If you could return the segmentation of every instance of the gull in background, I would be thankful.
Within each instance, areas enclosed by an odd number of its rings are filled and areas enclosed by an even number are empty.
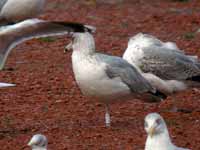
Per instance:
[[[47,138],[45,138],[47,137],[41,134],[37,134],[33,136],[29,142],[28,145],[29,146],[33,149],[31,150],[47,150],[48,142]]]
[[[73,41],[67,47],[68,49],[71,48],[73,49],[72,58],[72,62],[73,70],[75,77],[77,83],[83,94],[104,103],[106,107],[105,122],[106,126],[110,126],[111,122],[110,114],[109,109],[109,103],[119,100],[126,100],[136,98],[140,98],[145,100],[149,103],[152,99],[148,98],[153,96],[155,101],[159,101],[166,96],[164,95],[152,87],[146,79],[142,77],[140,73],[131,65],[125,60],[119,57],[107,55],[100,53],[96,52],[94,38],[88,31],[84,33],[73,33]]]
[[[198,84],[200,80],[200,64],[198,61],[198,57],[196,56],[187,55],[182,51],[178,48],[176,44],[172,42],[163,42],[151,35],[140,33],[130,38],[127,49],[123,55],[123,59],[127,60],[131,64],[135,67],[142,73],[143,77],[149,81],[151,85],[163,93],[168,94],[172,94],[172,93],[184,90],[188,87],[193,86]]]
[[[35,17],[41,13],[44,7],[45,3],[46,0],[0,0],[0,26],[5,25],[11,24]]]
[[[86,31],[90,32],[94,32],[95,28],[91,26],[78,23],[66,22],[60,22],[46,21],[38,19],[30,19],[17,23],[13,25],[7,26],[0,31],[0,70],[2,70],[4,66],[6,60],[11,50],[17,45],[23,42],[24,41],[35,38],[45,37],[52,36],[65,35],[69,35],[74,32],[86,32]]]
[[[145,130],[147,133],[148,134],[145,146],[145,150],[189,150],[189,149],[178,147],[172,143],[168,132],[167,126],[163,118],[157,113],[149,113],[145,118]]]

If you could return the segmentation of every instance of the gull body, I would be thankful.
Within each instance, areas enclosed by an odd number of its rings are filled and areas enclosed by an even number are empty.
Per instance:
[[[175,43],[171,42],[163,42],[153,36],[146,34],[139,33],[131,38],[128,43],[128,46],[123,56],[123,58],[138,69],[143,75],[151,84],[153,86],[158,89],[162,92],[166,94],[170,94],[187,89],[190,86],[199,82],[200,80],[200,64],[198,61],[197,56],[186,55],[184,52],[179,49]]]
[[[172,143],[170,138],[166,123],[165,122],[163,118],[157,113],[149,113],[145,118],[145,131],[148,133],[147,138],[145,146],[145,150],[189,150],[189,149],[178,147]]]
[[[84,95],[91,97],[100,101],[106,104],[106,111],[105,118],[106,126],[110,126],[111,121],[109,111],[109,103],[119,100],[131,99],[136,97],[140,97],[140,98],[146,94],[149,96],[154,96],[160,100],[161,98],[156,96],[156,91],[140,74],[137,70],[126,61],[119,57],[111,56],[96,52],[95,48],[95,44],[93,36],[90,33],[87,32],[83,33],[74,33],[73,35],[74,41],[66,47],[72,47],[73,51],[72,56],[72,60],[73,70],[75,77],[77,83],[81,90]]]
[[[33,136],[29,142],[28,145],[29,146],[33,149],[31,150],[47,150],[48,142],[46,136],[45,136],[41,134],[37,134]]]
[[[5,24],[5,25],[10,23],[14,23],[25,20],[30,18],[34,18],[35,17],[41,13],[44,7],[45,3],[46,0],[1,0],[0,5],[0,24]]]

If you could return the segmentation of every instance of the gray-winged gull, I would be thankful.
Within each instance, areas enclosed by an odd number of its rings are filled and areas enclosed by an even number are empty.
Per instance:
[[[124,59],[137,68],[150,83],[157,89],[166,94],[170,94],[175,92],[184,90],[193,83],[200,81],[200,64],[198,61],[197,56],[193,56],[187,55],[182,51],[178,48],[176,44],[172,42],[163,42],[153,36],[146,34],[139,33],[131,38],[128,43],[128,46],[123,56]]]
[[[145,118],[145,130],[147,133],[148,134],[145,146],[145,150],[189,150],[189,149],[178,147],[172,143],[168,132],[167,126],[163,118],[157,113],[149,113]]]
[[[42,11],[46,0],[0,0],[0,26],[2,25],[6,25],[11,23],[15,23],[26,19],[33,18],[41,13]]]
[[[165,96],[158,92],[151,86],[147,80],[145,80],[137,70],[125,60],[119,57],[106,55],[101,53],[97,53],[95,49],[95,44],[93,36],[87,32],[83,33],[73,33],[73,42],[68,45],[67,48],[73,48],[72,59],[73,70],[75,77],[76,81],[81,90],[84,95],[97,99],[101,102],[103,102],[106,106],[105,120],[106,126],[110,126],[111,121],[110,117],[109,108],[109,104],[117,100],[125,100],[132,99],[137,97],[142,99],[146,96],[152,96],[156,99],[153,100],[160,100],[162,99],[158,96],[165,97]],[[145,99],[146,101],[151,100],[149,99]]]
[[[46,136],[45,136],[41,134],[37,134],[33,136],[29,142],[28,145],[29,146],[33,149],[31,150],[47,150],[48,142]]]
[[[109,103],[113,101],[120,100],[124,100],[131,99],[134,97],[144,98],[144,100],[151,101],[159,101],[166,96],[164,95],[152,87],[149,82],[144,79],[136,69],[125,60],[119,57],[111,56],[98,53],[95,52],[95,45],[93,37],[89,32],[93,32],[95,28],[91,26],[79,24],[71,23],[54,22],[35,19],[30,19],[14,25],[9,26],[4,29],[0,31],[0,69],[2,69],[4,65],[6,59],[11,49],[18,44],[26,40],[38,37],[49,36],[62,35],[66,34],[74,37],[73,43],[71,45],[73,48],[72,60],[73,64],[73,69],[75,76],[77,82],[80,88],[85,95],[97,98],[106,104],[106,112],[105,116],[106,120],[106,125],[109,126],[110,124]]]
[[[30,19],[8,26],[0,30],[0,70],[2,70],[8,55],[12,49],[13,48],[18,44],[24,41],[34,38],[44,37],[62,35],[69,35],[74,32],[82,32],[89,31],[93,32],[95,29],[94,27],[77,23],[67,22],[60,22],[46,21],[38,19]]]

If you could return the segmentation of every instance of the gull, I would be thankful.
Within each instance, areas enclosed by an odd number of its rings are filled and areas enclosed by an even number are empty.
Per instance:
[[[7,26],[4,28],[0,30],[0,70],[2,70],[4,66],[6,60],[11,50],[17,45],[27,40],[35,38],[45,37],[52,36],[65,35],[69,35],[74,32],[84,32],[88,31],[93,32],[95,31],[95,28],[91,26],[78,23],[66,22],[60,22],[46,21],[38,19],[28,19],[26,20],[16,24]]]
[[[149,113],[145,118],[145,130],[147,133],[148,134],[145,146],[145,150],[188,150],[190,149],[178,147],[172,143],[170,138],[166,123],[165,122],[163,118],[157,113]]]
[[[171,42],[163,42],[151,35],[140,33],[130,38],[127,48],[123,55],[123,59],[126,60],[140,71],[144,78],[148,80],[151,84],[153,86],[157,89],[163,93],[167,94],[171,94],[180,91],[182,91],[193,85],[197,85],[200,80],[200,64],[197,56],[186,55],[184,52],[179,49],[175,43]]]
[[[108,55],[96,52],[95,48],[95,44],[93,36],[88,32],[82,33],[73,33],[73,40],[67,47],[68,49],[71,48],[73,49],[72,56],[72,66],[76,81],[83,94],[94,99],[99,101],[105,104],[106,108],[105,119],[105,123],[108,128],[111,124],[110,111],[109,105],[110,103],[118,100],[122,100],[122,101],[135,98],[140,98],[147,97],[143,99],[150,102],[150,98],[147,96],[154,97],[156,101],[160,101],[164,96],[151,86],[148,81],[143,78],[139,72],[130,64],[125,60],[119,57],[113,56]]]
[[[98,99],[106,104],[106,111],[105,118],[106,126],[110,126],[109,103],[113,101],[131,98],[136,97],[144,97],[144,101],[149,96],[148,101],[159,101],[165,98],[165,95],[164,95],[152,87],[149,82],[144,79],[136,69],[125,60],[119,57],[111,56],[98,53],[95,52],[95,45],[93,37],[91,33],[95,31],[94,27],[87,25],[72,23],[55,22],[47,21],[36,19],[30,19],[13,25],[9,26],[5,28],[0,31],[0,69],[2,69],[9,53],[16,45],[24,41],[34,38],[49,36],[66,35],[73,36],[74,39],[71,45],[73,49],[72,59],[73,69],[77,83],[84,94]]]
[[[46,0],[1,0],[0,3],[0,26],[3,25],[11,24],[35,17],[41,13],[44,7],[44,5]]]
[[[45,136],[41,134],[37,134],[33,136],[29,142],[28,145],[29,146],[33,149],[31,150],[47,150],[48,141],[47,140],[46,136]]]

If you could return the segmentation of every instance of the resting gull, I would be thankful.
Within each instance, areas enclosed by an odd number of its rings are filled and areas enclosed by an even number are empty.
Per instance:
[[[47,150],[48,141],[47,140],[46,136],[45,136],[41,134],[37,134],[33,136],[29,142],[28,145],[29,146],[33,149],[31,150]]]
[[[0,31],[0,70],[4,69],[3,68],[8,55],[12,49],[13,48],[18,44],[24,41],[34,38],[44,37],[62,35],[69,35],[74,32],[82,32],[89,31],[93,32],[95,29],[94,27],[77,23],[65,22],[60,22],[46,21],[38,19],[29,19],[18,23],[17,23],[13,25],[7,26],[1,30]]]
[[[33,18],[41,13],[42,11],[46,0],[0,0],[0,26],[14,23],[28,19]]]
[[[178,48],[176,44],[172,42],[163,42],[153,36],[146,34],[139,33],[131,38],[128,43],[128,46],[123,56],[123,58],[138,69],[142,74],[151,84],[153,86],[160,91],[166,94],[172,94],[172,93],[184,90],[188,87],[197,83],[200,81],[200,64],[198,61],[197,56],[193,56],[187,55],[182,51]]]
[[[163,95],[154,89],[141,75],[136,69],[125,60],[119,57],[107,55],[101,53],[97,53],[95,49],[95,44],[93,36],[88,32],[83,33],[73,33],[73,42],[68,45],[67,48],[73,48],[72,59],[73,70],[75,77],[76,81],[81,90],[84,95],[91,97],[100,101],[104,103],[106,107],[105,120],[106,126],[110,126],[111,120],[109,110],[109,104],[117,100],[126,100],[135,98],[139,98],[143,99],[145,97],[147,98],[146,101],[150,100],[148,96],[153,97],[158,101],[165,97],[165,95]]]
[[[166,124],[163,118],[157,113],[149,113],[145,118],[145,129],[148,135],[145,146],[145,150],[188,150],[190,149],[182,148],[178,147],[172,143],[170,138]]]

